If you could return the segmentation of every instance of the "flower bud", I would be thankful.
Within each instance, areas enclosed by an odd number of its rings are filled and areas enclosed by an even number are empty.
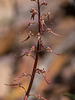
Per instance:
[[[35,46],[32,46],[31,49],[31,51],[34,51],[35,50]]]
[[[48,47],[46,48],[47,52],[50,52],[52,50],[50,49],[52,48]]]
[[[24,98],[24,100],[28,100],[28,96],[26,95]]]
[[[27,54],[27,56],[30,56],[30,54]]]
[[[37,34],[37,38],[39,41],[40,37],[40,33]]]
[[[29,35],[29,36],[33,36],[34,35],[30,30]]]
[[[32,12],[30,13],[37,14],[37,10],[33,8],[29,11]]]
[[[47,3],[46,0],[45,2],[44,0],[41,4],[41,5],[45,5],[46,7]]]
[[[50,14],[50,12],[42,14],[46,17],[48,17]]]
[[[32,25],[34,24],[34,21],[31,21],[29,22],[31,26]]]
[[[51,29],[49,28],[46,29],[47,32],[51,32]]]
[[[40,18],[41,24],[44,24],[44,18],[41,16]]]

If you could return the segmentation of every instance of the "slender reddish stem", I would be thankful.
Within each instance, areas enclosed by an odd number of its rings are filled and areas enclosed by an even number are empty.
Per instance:
[[[41,26],[40,19],[40,4],[39,0],[38,1],[38,32],[40,33]]]
[[[31,90],[33,83],[36,71],[38,61],[39,53],[39,41],[38,39],[37,45],[37,49],[36,56],[33,68],[32,75],[28,88],[26,93],[26,97],[27,95],[28,97]],[[40,33],[40,5],[39,0],[38,1],[38,33]]]

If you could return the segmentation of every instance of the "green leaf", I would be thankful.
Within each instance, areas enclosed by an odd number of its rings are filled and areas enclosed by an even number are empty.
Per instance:
[[[75,100],[75,95],[73,94],[68,93],[64,93],[64,95],[69,97]]]

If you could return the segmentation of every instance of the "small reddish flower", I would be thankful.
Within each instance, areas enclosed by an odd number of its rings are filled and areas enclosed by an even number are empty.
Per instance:
[[[37,38],[39,41],[41,37],[40,33],[37,33]]]
[[[29,38],[30,40],[30,37],[34,35],[31,31],[30,31],[28,34],[27,38],[21,42],[19,43],[21,43],[28,40]]]
[[[40,18],[42,31],[44,31],[44,26],[47,28],[46,24],[45,24],[43,16],[40,17]]]
[[[37,97],[39,99],[46,100],[48,99],[46,99],[39,94],[40,95],[34,96]]]
[[[31,19],[35,20],[34,19],[34,18],[37,13],[37,9],[32,8],[30,11],[32,14]]]
[[[33,8],[29,11],[32,13],[37,13],[37,10]]]
[[[17,81],[21,79],[26,76],[32,76],[30,74],[23,72],[25,73],[23,73],[19,76],[17,76],[19,77],[14,80],[15,81]]]
[[[44,78],[47,83],[47,84],[51,84],[50,83],[46,77],[46,71],[43,69],[45,68],[41,69],[36,69],[36,71],[38,74],[42,74]]]
[[[53,50],[49,47],[47,47],[46,50],[48,52],[50,52],[57,55],[61,55],[60,54],[53,52]]]
[[[40,4],[43,5],[47,6],[47,2],[45,0]]]
[[[55,33],[49,28],[47,28],[46,31],[53,34],[54,35],[62,37],[64,37],[60,35]]]
[[[35,46],[32,46],[30,50],[30,52],[35,51]]]
[[[24,98],[24,100],[28,100],[28,96],[26,95]]]
[[[20,33],[24,34],[22,33],[26,32],[30,25],[37,24],[37,23],[31,20],[33,18],[31,18],[27,26],[27,27],[24,28],[23,32]]]

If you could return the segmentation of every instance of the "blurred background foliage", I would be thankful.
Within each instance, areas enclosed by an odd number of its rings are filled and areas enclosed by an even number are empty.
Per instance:
[[[50,16],[51,25],[49,25],[49,23],[47,19],[45,19],[45,21],[49,28],[50,26],[55,33],[65,36],[63,38],[61,37],[57,37],[51,34],[44,33],[42,37],[43,41],[45,46],[50,46],[55,52],[63,54],[64,55],[58,56],[50,53],[46,53],[45,51],[40,52],[39,58],[39,62],[38,64],[39,68],[43,68],[44,67],[48,72],[47,77],[51,83],[50,85],[47,85],[45,81],[40,75],[38,76],[37,74],[36,76],[33,87],[32,88],[32,92],[34,92],[36,94],[40,93],[42,95],[49,100],[75,100],[75,98],[71,98],[67,97],[64,93],[68,93],[73,95],[75,97],[75,0],[46,0],[48,3],[47,7],[43,6],[41,9],[41,12],[44,13],[49,12],[51,13]],[[10,87],[5,85],[5,84],[10,83],[12,83],[14,79],[22,73],[25,72],[31,73],[34,61],[31,57],[23,57],[21,60],[17,59],[15,55],[21,55],[22,51],[21,51],[22,49],[24,53],[27,50],[34,44],[35,38],[33,37],[29,40],[23,43],[20,43],[20,41],[24,40],[27,36],[28,31],[30,30],[35,33],[36,33],[37,27],[34,25],[29,27],[27,32],[26,32],[22,35],[21,33],[24,29],[28,22],[30,18],[30,9],[34,7],[35,9],[37,6],[37,5],[29,0],[0,0],[0,100],[23,100],[24,95],[24,91],[21,88],[17,87]],[[29,81],[30,78],[28,77],[24,78],[21,81],[26,88],[27,89]],[[35,57],[35,52],[33,54]],[[39,0],[42,1],[44,0]]]

